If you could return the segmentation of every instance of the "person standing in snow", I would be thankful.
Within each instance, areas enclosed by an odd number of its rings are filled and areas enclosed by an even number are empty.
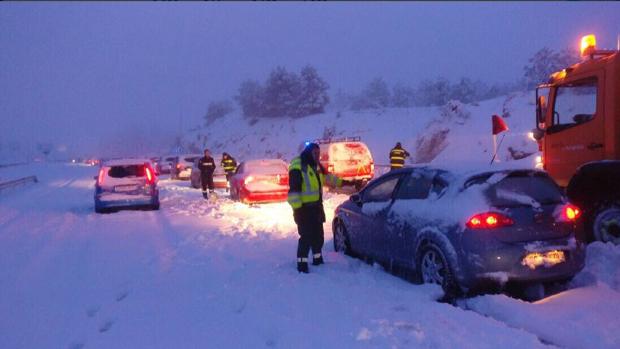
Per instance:
[[[389,155],[390,161],[391,170],[398,169],[404,167],[405,161],[406,158],[410,156],[410,155],[407,151],[403,149],[400,142],[397,142],[395,147],[391,150]]]
[[[323,206],[322,191],[323,185],[334,187],[340,187],[344,185],[354,185],[349,181],[345,181],[327,172],[319,162],[320,149],[317,143],[309,143],[300,155],[292,160],[289,166],[289,191],[287,200],[294,212],[294,219],[298,228],[299,237],[297,252],[297,270],[301,273],[308,273],[308,253],[312,248],[313,256],[313,265],[319,265],[324,263],[321,252],[324,241],[324,235],[323,224],[326,220]]]
[[[223,168],[226,174],[226,178],[227,182],[229,182],[237,167],[237,163],[235,159],[227,153],[225,151],[222,156],[221,165]],[[228,188],[227,186],[227,190],[228,192]]]
[[[204,198],[208,199],[210,194],[214,193],[214,189],[213,174],[215,170],[216,166],[213,158],[212,158],[209,150],[205,148],[204,155],[201,159],[200,157],[198,167],[200,169],[201,175],[202,193]]]

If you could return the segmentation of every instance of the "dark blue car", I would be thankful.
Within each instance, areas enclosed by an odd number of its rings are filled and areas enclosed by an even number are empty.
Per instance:
[[[584,245],[576,239],[580,210],[569,203],[561,190],[545,172],[529,169],[488,169],[473,171],[452,171],[440,168],[416,167],[392,171],[373,181],[358,194],[353,195],[336,209],[333,225],[335,250],[377,261],[390,268],[397,267],[412,270],[421,282],[441,284],[447,295],[458,295],[489,283],[502,286],[509,282],[527,285],[569,280],[584,267]]]

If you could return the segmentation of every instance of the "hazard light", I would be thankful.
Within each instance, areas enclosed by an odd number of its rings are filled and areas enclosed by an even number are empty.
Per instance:
[[[592,34],[582,37],[580,50],[582,58],[584,56],[592,55],[596,49],[596,40],[595,35]]]

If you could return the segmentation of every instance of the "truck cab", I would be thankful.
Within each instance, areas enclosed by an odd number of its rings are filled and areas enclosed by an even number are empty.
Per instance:
[[[583,61],[552,74],[547,84],[539,85],[536,91],[536,128],[533,132],[543,154],[542,159],[543,167],[560,186],[565,188],[570,200],[584,209],[586,236],[588,240],[612,241],[620,244],[620,56],[617,50],[596,50],[594,36],[586,36],[582,41],[581,49]]]

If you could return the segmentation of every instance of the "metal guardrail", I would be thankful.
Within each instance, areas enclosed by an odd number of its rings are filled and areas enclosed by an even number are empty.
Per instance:
[[[38,181],[37,177],[35,176],[27,176],[29,177],[25,177],[18,179],[0,183],[0,191],[10,188],[25,184],[30,182],[37,183]]]

